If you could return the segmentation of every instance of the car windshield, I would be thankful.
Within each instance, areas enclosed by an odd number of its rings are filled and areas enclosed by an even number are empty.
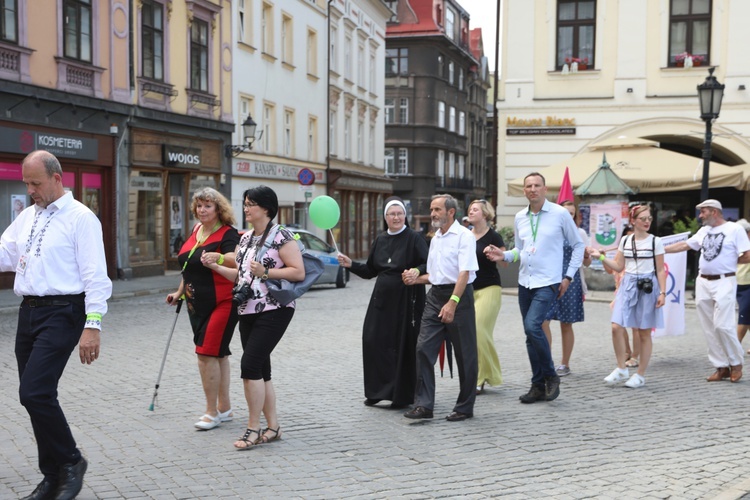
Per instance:
[[[311,250],[323,252],[330,252],[330,246],[322,240],[315,236],[308,234],[304,233],[300,233],[300,236],[306,248]]]

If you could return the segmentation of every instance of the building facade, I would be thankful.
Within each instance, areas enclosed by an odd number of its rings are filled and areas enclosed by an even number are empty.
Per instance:
[[[392,181],[384,176],[383,158],[385,99],[384,72],[386,22],[393,14],[382,0],[330,0],[329,5],[328,85],[328,192],[341,206],[341,220],[334,233],[341,251],[354,258],[367,257],[375,235],[383,229],[383,202],[393,191]]]
[[[245,227],[242,205],[244,191],[260,184],[268,185],[277,193],[280,208],[277,220],[284,224],[293,224],[315,231],[307,216],[308,203],[315,197],[326,194],[326,127],[327,123],[326,44],[327,35],[326,4],[323,0],[294,0],[275,4],[251,0],[234,2],[232,77],[234,85],[234,120],[236,125],[231,145],[240,146],[225,151],[232,164],[232,201],[239,227]],[[250,116],[257,125],[255,137],[245,137],[241,126]]]
[[[705,124],[701,119],[696,87],[707,78],[707,67],[716,67],[715,76],[726,85],[719,119],[714,123],[713,162],[736,168],[750,161],[750,95],[746,89],[750,84],[750,61],[744,54],[750,35],[743,22],[750,17],[750,4],[740,0],[639,0],[624,2],[613,0],[510,0],[503,2],[502,76],[499,89],[499,147],[498,176],[500,184],[499,225],[512,225],[513,214],[527,204],[525,198],[506,196],[509,181],[588,151],[592,144],[616,139],[622,142],[645,139],[658,142],[661,149],[694,156],[696,176],[701,177]],[[654,203],[663,216],[686,211],[694,217],[694,205],[699,202],[700,190],[664,185],[630,198]],[[748,217],[748,193],[731,187],[710,190],[710,196],[721,199],[730,217]],[[656,169],[665,167],[655,163],[646,166]],[[611,165],[615,172],[627,165]]]
[[[412,225],[429,232],[429,206],[431,195],[438,193],[450,193],[458,199],[462,213],[471,199],[489,197],[486,158],[486,106],[488,82],[487,63],[481,46],[481,33],[470,36],[469,15],[456,1],[402,0],[395,4],[396,14],[388,24],[386,62],[386,131],[385,162],[386,174],[395,180],[394,191],[408,202]]]

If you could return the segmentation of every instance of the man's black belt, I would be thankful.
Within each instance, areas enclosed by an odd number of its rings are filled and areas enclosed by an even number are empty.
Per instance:
[[[81,294],[69,295],[32,296],[23,296],[22,304],[31,307],[64,306],[70,305],[72,303],[83,303],[85,297],[85,293],[79,293]]]
[[[455,288],[455,284],[440,284],[438,285],[432,285],[432,287],[441,290],[448,290],[448,289],[452,290]]]

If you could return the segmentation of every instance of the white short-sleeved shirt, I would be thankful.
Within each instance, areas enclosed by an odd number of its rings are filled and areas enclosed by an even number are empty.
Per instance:
[[[728,221],[716,227],[704,226],[694,235],[686,241],[688,245],[693,250],[701,250],[699,262],[699,269],[701,274],[715,275],[736,272],[739,255],[750,250],[750,241],[744,229],[736,223]]]
[[[622,238],[619,245],[619,249],[625,258],[625,272],[629,274],[640,275],[649,275],[655,272],[654,259],[655,255],[663,255],[665,252],[661,238],[650,235],[642,240],[636,240],[633,234]],[[635,254],[633,251],[633,241],[635,241]]]
[[[469,271],[469,277],[468,284],[473,283],[479,266],[476,255],[476,240],[471,231],[461,225],[458,221],[454,222],[445,234],[439,229],[431,241],[428,257],[427,268],[430,283],[434,285],[455,284],[461,271]]]

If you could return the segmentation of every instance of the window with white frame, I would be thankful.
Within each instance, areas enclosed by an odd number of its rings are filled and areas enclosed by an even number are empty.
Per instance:
[[[449,114],[448,121],[449,119],[448,128],[450,132],[455,132],[456,118],[456,109],[454,106],[450,106],[449,110]]]
[[[208,22],[194,18],[190,30],[191,41],[190,48],[190,61],[191,89],[205,92],[209,91],[208,77],[209,65],[209,49],[208,45],[209,41],[209,27]]]
[[[458,74],[458,86],[459,90],[464,90],[464,73],[463,69],[459,69]]]
[[[275,119],[275,107],[271,104],[264,104],[263,113],[263,123],[262,127],[263,133],[263,138],[262,143],[264,152],[271,153],[275,143],[274,125]]]
[[[369,128],[369,139],[368,143],[369,149],[369,164],[375,166],[375,137],[376,139],[375,132],[375,127],[371,125]]]
[[[668,66],[684,66],[685,57],[690,57],[695,65],[696,60],[702,64],[709,65],[711,29],[711,10],[712,4],[711,0],[670,0],[669,51]]]
[[[369,78],[370,82],[369,85],[369,89],[371,93],[376,93],[377,88],[376,59],[375,54],[371,53],[369,60]]]
[[[337,111],[331,110],[329,114],[329,150],[331,155],[336,156],[338,155],[337,146]]]
[[[456,27],[455,23],[456,13],[451,8],[447,8],[445,17],[446,21],[445,26],[445,33],[448,38],[452,40],[455,39],[455,31]]]
[[[148,78],[162,82],[164,78],[163,67],[164,58],[163,53],[164,46],[163,41],[164,24],[163,26],[163,4],[151,0],[143,0],[141,7],[141,20],[142,30],[141,34],[142,56],[142,76]],[[4,2],[8,0],[0,0],[0,2]]]
[[[281,29],[281,61],[288,64],[293,64],[293,27],[292,18],[286,14],[282,14]]]
[[[385,148],[384,153],[384,170],[386,175],[391,175],[395,174],[395,148]]]
[[[308,29],[307,38],[307,73],[310,75],[317,76],[318,72],[318,67],[317,54],[318,50],[317,47],[318,43],[317,38],[317,32],[311,29]]]
[[[63,0],[62,6],[64,14],[62,17],[63,23],[63,53],[66,58],[92,63],[92,46],[93,42],[92,25],[92,7],[91,0]],[[3,14],[11,14],[9,10]]]
[[[338,37],[338,32],[337,27],[331,26],[330,31],[330,52],[329,56],[330,62],[330,66],[331,70],[338,72],[338,58],[337,60],[338,53],[337,49]]]
[[[284,113],[284,155],[287,157],[294,157],[294,111],[290,110],[285,110]]]
[[[344,154],[346,159],[352,159],[351,140],[351,117],[346,115],[344,126]]]
[[[444,186],[445,184],[444,180],[445,178],[445,150],[438,150],[438,153],[436,161],[436,176],[439,180],[439,185]]]
[[[459,135],[464,136],[466,135],[465,126],[465,112],[460,110],[459,115],[459,129],[458,131]]]
[[[395,98],[385,98],[384,103],[384,119],[386,125],[395,123]]]
[[[352,58],[352,38],[350,34],[347,34],[345,38],[344,57],[345,58],[344,65],[345,63],[344,74],[345,78],[351,81],[353,77]]]
[[[365,49],[363,44],[358,46],[357,61],[357,65],[358,79],[357,84],[361,87],[365,87],[366,81]]]
[[[7,42],[14,43],[18,43],[18,9],[17,0],[0,0],[0,40]]]
[[[399,123],[403,124],[407,124],[408,122],[409,101],[408,98],[400,98],[399,117]]]
[[[246,2],[250,2],[252,0],[239,0],[237,4],[238,6],[238,41],[247,43],[246,36],[246,21],[247,19]]]
[[[456,172],[455,167],[456,169],[455,158],[455,153],[451,152],[448,156],[448,178],[453,180],[456,176]]]
[[[273,6],[264,2],[263,4],[261,20],[261,52],[271,55],[273,54],[273,39],[274,35],[273,24]]]
[[[315,161],[318,157],[318,148],[317,146],[318,142],[317,137],[318,133],[317,128],[318,128],[317,121],[317,117],[310,116],[308,119],[308,128],[307,153],[309,161]]]
[[[438,127],[441,128],[445,128],[445,104],[443,101],[439,101],[438,104]]]
[[[450,85],[453,85],[455,80],[455,66],[453,61],[450,61],[448,65],[448,80]]]
[[[252,99],[248,97],[240,96],[240,106],[239,123],[244,123],[248,116],[252,115],[254,103]],[[246,144],[248,139],[244,134],[244,128],[238,125],[238,129],[240,137],[240,144]]]
[[[398,172],[399,175],[406,175],[409,173],[408,162],[408,149],[404,148],[399,148]]]
[[[361,163],[365,162],[364,161],[364,133],[365,135],[364,126],[364,122],[360,120],[358,124],[357,135],[357,161]]]
[[[458,178],[462,179],[465,178],[465,156],[459,154],[458,159]]]

